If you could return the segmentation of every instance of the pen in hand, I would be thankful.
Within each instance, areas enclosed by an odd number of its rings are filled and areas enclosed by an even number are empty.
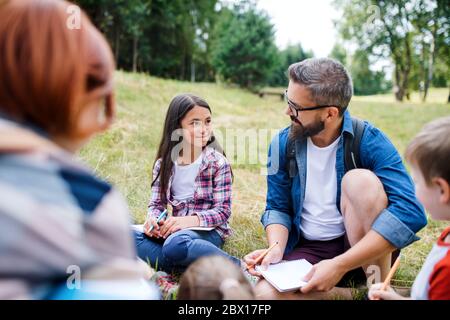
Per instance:
[[[255,261],[256,262],[252,265],[247,265],[246,271],[247,271],[253,268],[262,261],[267,254],[277,245],[278,245],[278,241],[277,241],[262,253],[261,254]]]
[[[381,288],[382,291],[385,291],[389,285],[392,278],[396,271],[399,266],[400,262],[400,255],[399,255],[393,265]]]
[[[158,217],[156,221],[156,222],[158,225],[160,221],[164,219],[167,214],[167,209],[163,211]],[[149,227],[148,232],[149,233],[154,229],[154,225],[153,224]]]
[[[395,273],[399,266],[400,262],[400,255],[399,255],[394,263],[385,280],[382,284],[380,290],[382,291],[386,291]],[[379,298],[375,298],[372,300],[379,300]]]

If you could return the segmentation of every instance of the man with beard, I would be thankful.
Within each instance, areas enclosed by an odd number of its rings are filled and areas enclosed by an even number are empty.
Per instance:
[[[416,234],[427,222],[423,208],[416,199],[413,183],[404,166],[401,157],[386,135],[364,120],[364,130],[360,141],[359,160],[361,167],[345,172],[344,140],[355,135],[348,107],[353,93],[352,80],[344,66],[334,59],[308,59],[289,67],[289,84],[285,94],[287,106],[286,113],[292,120],[291,126],[281,131],[272,141],[269,151],[269,173],[267,178],[268,186],[266,205],[261,221],[264,226],[269,246],[279,242],[265,257],[260,264],[263,269],[282,260],[306,259],[315,266],[305,278],[309,283],[295,293],[279,293],[263,280],[256,285],[257,298],[285,299],[292,298],[331,298],[337,293],[349,297],[346,293],[351,292],[338,287],[361,284],[368,277],[373,281],[384,280],[391,267],[393,253],[419,239]],[[287,153],[290,140],[295,143],[295,161],[297,168],[295,176],[290,175]],[[250,252],[244,259],[247,264],[253,265],[264,249]],[[254,276],[259,274],[253,269],[249,270]],[[278,164],[277,170],[273,170],[273,164]]]

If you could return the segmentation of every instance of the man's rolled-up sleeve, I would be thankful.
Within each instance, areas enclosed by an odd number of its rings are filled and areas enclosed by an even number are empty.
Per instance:
[[[415,234],[427,224],[426,214],[423,207],[416,198],[415,193],[414,185],[406,169],[398,152],[394,146],[382,132],[372,127],[365,135],[364,139],[366,142],[361,145],[361,154],[367,154],[366,162],[363,166],[372,170],[382,183],[388,199],[388,207],[382,211],[372,224],[372,229],[381,235],[394,246],[397,248],[403,248],[420,239]]]

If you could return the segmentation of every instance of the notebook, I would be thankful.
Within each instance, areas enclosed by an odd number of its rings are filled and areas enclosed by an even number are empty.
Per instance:
[[[311,263],[304,259],[288,261],[283,261],[277,264],[273,264],[268,266],[267,270],[261,270],[260,266],[256,266],[255,270],[261,273],[262,276],[273,286],[280,292],[294,291],[304,286],[307,282],[303,281],[303,277],[310,271],[312,267]]]
[[[200,231],[210,231],[216,229],[213,227],[189,227],[191,228],[186,228],[187,230]],[[139,225],[132,225],[132,228],[137,231],[140,232],[144,233],[143,226],[143,224]]]

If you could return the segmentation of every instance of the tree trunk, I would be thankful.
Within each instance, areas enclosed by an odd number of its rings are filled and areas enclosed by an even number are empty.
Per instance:
[[[435,23],[435,27],[433,31],[432,38],[430,46],[429,60],[428,65],[428,73],[426,76],[424,87],[424,92],[423,96],[422,101],[425,102],[427,97],[428,92],[433,76],[433,69],[435,57],[436,48],[435,47],[435,40],[437,31],[436,22]]]
[[[421,54],[420,58],[421,63],[419,63],[419,71],[420,69],[419,76],[420,78],[418,90],[419,90],[419,94],[422,98],[423,101],[424,93],[425,81],[427,73],[426,64],[424,63],[426,59],[426,44],[424,39],[424,35],[422,35],[421,48]]]
[[[137,72],[137,68],[138,50],[138,36],[135,35],[133,38],[133,59],[132,70],[133,72]]]
[[[195,82],[196,80],[196,71],[195,67],[196,68],[194,60],[192,58],[191,65],[191,82]]]
[[[450,86],[449,89],[449,93],[447,103],[450,103]]]
[[[396,100],[400,102],[402,102],[405,93],[401,84],[402,84],[401,77],[401,70],[400,72],[401,66],[397,64],[395,66],[395,84],[396,84],[395,88],[395,92],[394,92]]]
[[[119,64],[120,42],[120,33],[117,27],[115,31],[114,49],[114,52],[116,64],[117,68]]]
[[[182,81],[186,80],[185,79],[186,63],[187,60],[186,55],[186,42],[184,38],[182,38],[179,45],[180,50],[181,54],[180,55],[180,63],[178,79]]]
[[[397,91],[395,93],[396,100],[400,102],[403,102],[403,100],[405,93],[403,89],[404,88],[402,88],[398,86]]]
[[[410,45],[410,37],[412,36],[408,32],[405,36],[405,56],[406,54],[405,61],[405,66],[403,74],[403,82],[402,87],[405,93],[406,97],[408,101],[410,100],[409,83],[410,74],[412,62],[411,48]]]

